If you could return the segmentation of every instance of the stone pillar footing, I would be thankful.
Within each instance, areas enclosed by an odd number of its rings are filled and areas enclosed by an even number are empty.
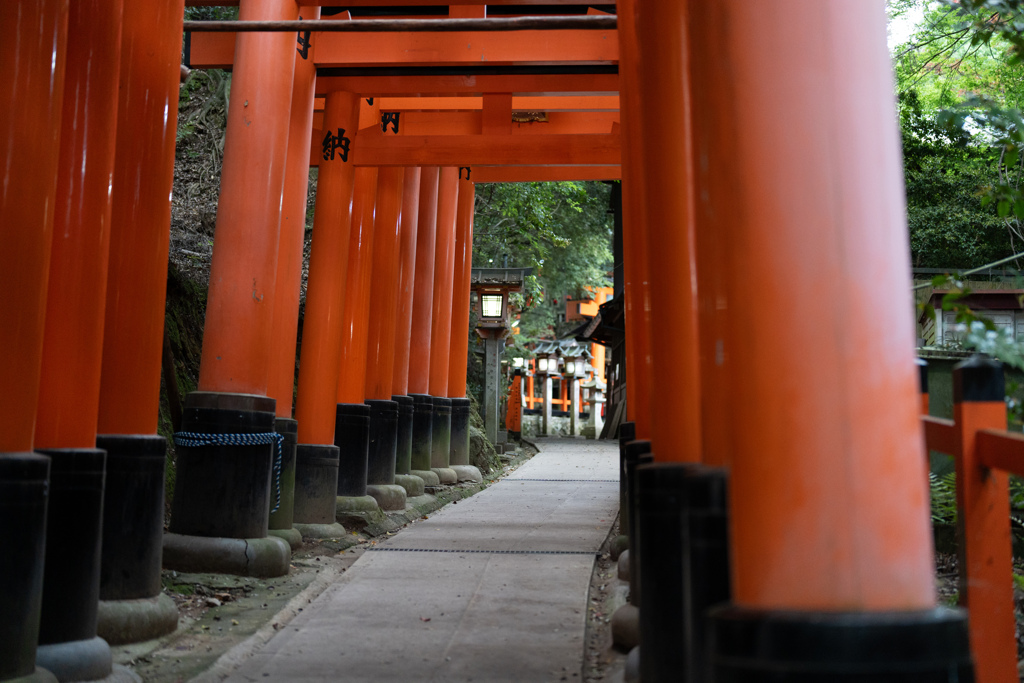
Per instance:
[[[36,667],[33,673],[15,678],[11,679],[4,679],[3,683],[58,683],[58,679],[50,672],[42,668]]]
[[[163,568],[186,572],[208,572],[269,578],[287,575],[291,556],[289,544],[280,538],[272,537],[240,539],[234,538],[194,536],[171,533],[165,533],[163,543]]]
[[[619,607],[613,614],[611,618],[611,628],[613,645],[627,652],[640,644],[639,609],[634,605],[628,603]]]
[[[340,496],[336,497],[336,515],[339,516],[346,513],[355,512],[371,512],[379,510],[379,506],[376,500],[368,495],[363,496]]]
[[[383,484],[379,485],[367,485],[367,494],[376,500],[381,510],[388,511],[395,511],[404,510],[407,496],[406,489],[399,485],[393,484]]]
[[[419,496],[424,495],[425,491],[425,482],[421,477],[409,474],[395,474],[395,484],[405,488],[407,499]]]
[[[640,648],[637,646],[630,650],[627,656],[624,672],[624,683],[641,683],[640,672]]]
[[[177,608],[173,601],[168,595],[161,593],[156,596],[148,598],[117,600],[100,600],[98,604],[98,613],[97,634],[111,645],[118,645],[146,641],[166,635],[176,630],[179,616]]]
[[[296,529],[293,522],[292,528],[284,529],[272,529],[268,530],[268,536],[272,536],[283,540],[288,543],[292,551],[298,550],[302,545],[302,533]]]
[[[910,680],[924,683],[975,680],[968,641],[967,616],[962,610],[939,608],[932,610],[901,612],[812,612],[755,610],[726,605],[711,610],[708,620],[710,641],[709,672],[717,683],[765,680],[797,680],[810,683],[855,680],[871,681]]]
[[[482,483],[483,477],[480,471],[477,467],[470,465],[454,465],[449,468],[456,473],[458,482],[463,482]]]
[[[418,477],[423,480],[426,487],[435,487],[440,485],[440,480],[437,473],[431,470],[411,470],[410,474]]]
[[[102,680],[111,675],[113,669],[112,654],[108,643],[99,636],[90,639],[70,641],[38,646],[36,658],[37,666],[49,671],[61,682]]]
[[[340,524],[336,523],[327,524],[311,523],[309,524],[295,523],[294,528],[301,533],[302,538],[323,539],[334,539],[344,537],[347,533],[346,529]]]
[[[452,485],[458,483],[458,475],[452,468],[432,467],[431,471],[435,473],[442,485]]]

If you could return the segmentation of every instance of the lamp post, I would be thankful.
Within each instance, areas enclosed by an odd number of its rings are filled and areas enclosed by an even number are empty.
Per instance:
[[[471,275],[471,287],[476,296],[476,309],[479,316],[475,331],[485,342],[485,383],[483,403],[485,430],[488,439],[493,444],[498,445],[501,378],[500,357],[507,337],[511,330],[509,296],[511,292],[521,291],[525,277],[533,272],[530,268],[473,268]]]

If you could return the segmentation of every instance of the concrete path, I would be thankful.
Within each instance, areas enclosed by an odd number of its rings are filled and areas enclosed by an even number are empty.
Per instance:
[[[618,507],[617,450],[615,442],[546,439],[539,442],[541,452],[509,476],[476,495],[444,509],[367,551],[343,576],[229,677],[228,681],[445,681],[579,681],[583,658],[588,588],[595,556],[608,533]]]

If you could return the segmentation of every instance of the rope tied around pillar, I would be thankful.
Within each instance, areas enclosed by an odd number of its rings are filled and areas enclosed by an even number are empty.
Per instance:
[[[217,445],[224,446],[245,446],[266,445],[276,443],[276,454],[273,465],[275,501],[274,506],[269,512],[274,513],[279,509],[281,500],[281,490],[280,481],[283,459],[283,446],[284,436],[276,432],[269,432],[238,434],[227,434],[184,432],[178,432],[173,435],[173,440],[176,446],[195,448],[199,447]]]

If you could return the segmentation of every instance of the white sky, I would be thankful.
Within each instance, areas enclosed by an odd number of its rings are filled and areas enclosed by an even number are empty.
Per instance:
[[[889,26],[889,37],[888,44],[890,51],[896,46],[904,42],[909,38],[917,24],[922,21],[924,12],[923,8],[919,7],[892,21]]]

